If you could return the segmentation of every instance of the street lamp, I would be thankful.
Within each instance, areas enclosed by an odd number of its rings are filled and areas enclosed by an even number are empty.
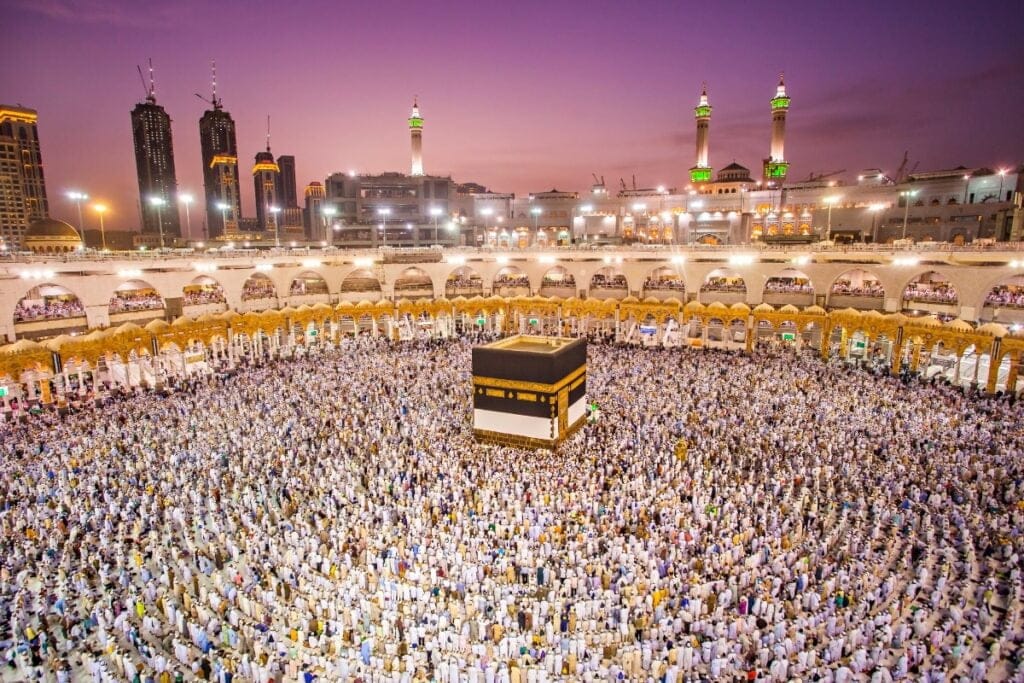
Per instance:
[[[224,202],[217,202],[216,207],[221,211],[222,217],[222,224],[221,229],[223,235],[227,232],[226,227],[226,212],[230,207],[230,205]]]
[[[841,196],[831,196],[823,198],[823,201],[828,205],[827,218],[827,241],[831,241],[832,237],[831,230],[831,215],[834,204],[840,200]]]
[[[102,251],[106,251],[105,232],[104,219],[104,215],[108,208],[105,204],[97,204],[92,207],[99,214],[99,222],[101,234]]]
[[[434,243],[437,244],[439,240],[438,235],[438,222],[440,215],[442,215],[443,211],[440,207],[432,206],[429,210],[430,215],[433,217],[434,227]]]
[[[82,202],[89,198],[87,194],[79,191],[70,191],[66,193],[68,198],[72,200],[76,203],[77,207],[79,222],[79,229],[82,233],[84,238],[84,225],[82,211]]]
[[[536,236],[538,229],[538,218],[543,211],[541,207],[533,207],[530,211],[533,216],[534,224],[534,231]]]
[[[909,209],[912,197],[916,196],[918,192],[917,190],[907,190],[899,192],[900,196],[904,198],[905,210],[902,229],[902,235],[901,239],[906,239]]]
[[[160,243],[161,250],[165,249],[164,231],[162,221],[162,208],[167,202],[161,197],[153,196],[149,198],[150,204],[157,210],[158,220]]]
[[[191,240],[190,208],[191,203],[195,200],[191,194],[185,193],[178,194],[179,202],[184,203],[186,216],[186,239]]]
[[[276,206],[270,206],[268,209],[269,213],[273,216],[274,224],[275,247],[280,249],[279,221],[278,216],[281,211],[281,208]]]
[[[872,215],[872,228],[871,226],[872,243],[877,243],[876,221],[878,212],[886,207],[884,204],[871,204],[868,208]]]
[[[386,226],[387,216],[391,213],[391,209],[388,207],[379,207],[376,213],[382,217],[382,222],[381,226],[382,232],[382,246],[386,246]]]
[[[334,216],[337,214],[337,208],[332,205],[330,206],[325,206],[321,209],[321,213],[324,217],[324,238],[326,241],[333,242],[333,238],[331,228]]]
[[[1007,171],[1008,170],[1004,168],[997,171],[1000,177],[1000,181],[999,190],[997,197],[997,202],[1002,202],[1003,200],[1002,195],[1003,191],[1004,181]]]

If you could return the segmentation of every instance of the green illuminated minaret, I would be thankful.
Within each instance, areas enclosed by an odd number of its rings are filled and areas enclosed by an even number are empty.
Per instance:
[[[787,96],[784,81],[784,76],[780,73],[780,79],[775,96],[770,101],[772,113],[772,129],[770,155],[764,162],[764,181],[780,183],[784,182],[789,166],[784,157],[784,141],[786,117],[791,99]]]
[[[412,110],[411,117],[408,119],[411,137],[411,148],[412,152],[411,169],[411,175],[416,176],[420,176],[424,175],[422,152],[422,139],[423,119],[420,115],[418,107],[418,101],[414,97],[414,104]]]
[[[698,105],[694,109],[697,129],[696,134],[696,165],[690,169],[690,180],[693,184],[710,182],[712,174],[712,170],[709,165],[709,126],[712,108],[709,104],[706,89],[706,83],[703,83]]]

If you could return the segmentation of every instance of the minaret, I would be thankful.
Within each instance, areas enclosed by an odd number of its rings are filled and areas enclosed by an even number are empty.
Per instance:
[[[784,142],[786,117],[791,99],[787,96],[784,81],[784,75],[780,74],[780,78],[776,93],[770,102],[772,113],[772,129],[770,155],[764,162],[764,181],[769,182],[784,182],[789,165],[784,156]]]
[[[411,176],[424,176],[422,152],[422,138],[423,118],[420,116],[417,99],[414,97],[414,104],[412,110],[411,116],[408,121],[411,135]]]
[[[698,104],[694,109],[694,113],[696,121],[696,165],[690,169],[690,180],[693,184],[710,182],[712,174],[712,170],[709,165],[709,126],[712,108],[709,104],[706,89],[706,84],[704,82]]]

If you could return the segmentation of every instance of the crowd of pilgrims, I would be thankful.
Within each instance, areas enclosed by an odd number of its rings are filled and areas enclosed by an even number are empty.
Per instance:
[[[162,390],[106,399],[105,405],[60,416],[47,412],[0,425],[0,650],[7,659],[2,680],[478,682],[605,681],[1024,681],[1020,573],[1024,436],[1020,403],[931,382],[894,378],[781,350],[742,354],[591,345],[587,387],[597,416],[553,453],[475,444],[471,430],[470,340],[392,342],[362,337],[302,358],[262,361]]]
[[[85,310],[83,305],[77,297],[47,297],[40,300],[32,300],[24,299],[18,302],[15,308],[14,317],[14,322],[23,322],[37,320],[56,319],[85,316]]]

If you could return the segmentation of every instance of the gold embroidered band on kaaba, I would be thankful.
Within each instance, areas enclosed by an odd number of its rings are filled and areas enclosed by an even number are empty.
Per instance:
[[[509,389],[518,389],[540,393],[555,393],[560,389],[571,383],[587,372],[585,363],[556,383],[550,384],[477,376],[473,377],[473,385]]]

